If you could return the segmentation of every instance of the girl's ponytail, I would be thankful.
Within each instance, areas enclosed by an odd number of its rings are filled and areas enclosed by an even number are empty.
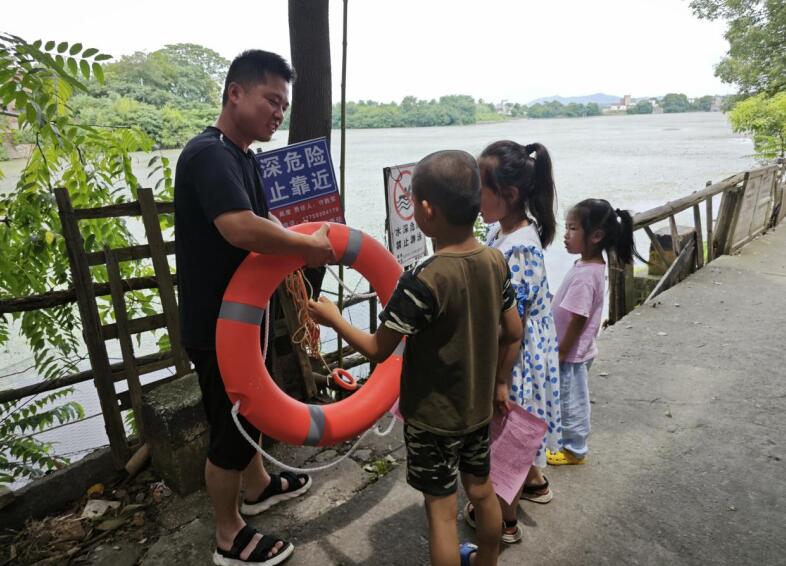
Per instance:
[[[528,155],[535,154],[534,161],[534,176],[531,188],[528,192],[528,200],[527,205],[530,212],[536,221],[541,242],[544,248],[551,244],[554,238],[556,230],[556,221],[554,209],[556,192],[554,183],[551,158],[545,146],[539,143],[534,143],[523,146]]]
[[[522,217],[531,215],[536,224],[542,247],[546,248],[553,241],[556,230],[555,206],[556,192],[553,178],[551,158],[546,148],[541,143],[535,143],[524,146],[508,139],[491,143],[480,155],[483,184],[507,199],[510,206],[519,211]],[[510,187],[516,187],[518,196],[515,200],[507,194]]]
[[[613,212],[615,212],[619,225],[618,235],[613,243],[613,248],[620,262],[624,264],[629,264],[633,262],[633,257],[636,253],[633,232],[633,219],[629,211],[617,209]]]

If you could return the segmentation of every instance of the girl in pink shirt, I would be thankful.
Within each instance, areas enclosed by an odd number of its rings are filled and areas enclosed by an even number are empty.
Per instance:
[[[556,294],[552,303],[559,346],[559,359],[563,448],[557,452],[547,452],[547,461],[549,465],[583,464],[588,451],[587,441],[590,431],[590,402],[588,384],[588,370],[597,353],[596,339],[601,323],[605,291],[606,264],[602,254],[613,250],[623,264],[632,263],[635,252],[632,217],[628,211],[612,208],[608,201],[600,199],[587,199],[577,204],[568,212],[564,242],[567,252],[581,256],[567,274]]]

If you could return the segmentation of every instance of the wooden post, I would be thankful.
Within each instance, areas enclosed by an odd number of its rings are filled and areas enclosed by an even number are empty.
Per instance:
[[[705,219],[707,227],[707,263],[712,262],[715,256],[714,252],[713,231],[713,197],[711,196],[705,200],[706,210],[706,217]]]
[[[677,227],[675,218],[673,214],[669,216],[669,222],[672,240],[672,250],[674,251],[675,255],[679,255],[681,249],[679,233]]]
[[[377,324],[378,310],[378,298],[375,296],[369,299],[369,325],[370,333],[373,334],[376,332],[378,323]],[[370,361],[370,371],[374,371],[376,364]],[[369,284],[368,291],[369,289],[369,293],[374,292],[373,287]]]
[[[699,269],[704,266],[704,254],[703,235],[700,214],[700,209],[698,204],[693,206],[694,221],[694,225],[696,240],[696,268]]]
[[[118,469],[122,469],[129,457],[129,450],[121,417],[105,344],[101,335],[101,327],[92,280],[88,266],[83,242],[68,192],[65,188],[56,188],[55,192],[63,233],[65,240],[83,328],[83,335],[94,374],[94,380],[100,403],[114,464]]]
[[[626,304],[625,274],[614,252],[609,252],[609,286],[610,290],[609,319],[610,324],[614,324],[619,320],[627,313]]]
[[[183,376],[191,371],[190,364],[181,345],[178,308],[170,268],[162,235],[158,213],[152,190],[148,188],[139,188],[137,194],[154,270],[158,283],[160,299],[170,341],[170,346],[178,375]]]
[[[104,251],[116,323],[118,337],[124,364],[125,375],[128,385],[129,395],[140,437],[145,439],[144,424],[142,418],[142,389],[139,377],[139,372],[136,361],[131,336],[128,329],[128,317],[122,284],[122,277],[117,259],[112,249],[105,245]]]
[[[645,303],[650,301],[662,292],[676,284],[680,280],[682,279],[689,267],[693,265],[695,261],[694,254],[696,250],[695,247],[696,242],[695,238],[690,238],[687,244],[647,298]]]
[[[741,187],[728,190],[723,195],[718,216],[718,225],[716,226],[715,243],[715,256],[731,253],[733,245],[733,237],[736,227],[739,207],[743,199],[749,176],[749,172],[745,172]]]
[[[316,396],[317,390],[312,371],[311,363],[304,349],[298,344],[291,342],[292,350],[296,357],[297,363],[301,373],[303,389],[307,400]],[[282,285],[277,291],[276,295],[284,315],[284,318],[290,338],[295,335],[299,325],[296,307],[292,299]]]
[[[656,252],[660,258],[663,264],[664,271],[668,269],[670,262],[667,258],[666,253],[657,237],[653,233],[649,225],[645,225],[643,228],[645,232],[648,236]]]

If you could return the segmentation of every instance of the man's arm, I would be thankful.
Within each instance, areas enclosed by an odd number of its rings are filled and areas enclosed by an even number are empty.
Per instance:
[[[221,214],[215,218],[214,223],[219,232],[228,243],[239,248],[260,253],[279,255],[292,255],[303,256],[308,267],[318,267],[335,261],[335,255],[327,235],[330,228],[326,223],[312,235],[301,234],[284,228],[279,223],[258,216],[250,210],[235,210]]]
[[[370,334],[353,326],[343,318],[336,305],[324,297],[320,297],[318,302],[309,300],[308,310],[311,317],[320,324],[331,327],[353,347],[371,361],[375,363],[381,363],[391,355],[404,336],[384,325],[380,326],[374,334]]]
[[[559,344],[559,360],[561,364],[567,355],[573,348],[585,325],[588,319],[589,318],[572,312],[568,327],[562,339]]]

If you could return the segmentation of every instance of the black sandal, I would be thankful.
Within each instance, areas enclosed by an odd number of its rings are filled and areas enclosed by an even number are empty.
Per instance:
[[[244,525],[234,539],[231,549],[227,551],[217,547],[213,555],[213,564],[220,566],[272,566],[282,563],[294,552],[294,545],[274,536],[263,535],[252,552],[246,560],[240,558],[241,554],[251,541],[258,531],[248,525]],[[279,541],[285,543],[280,550],[271,556],[268,554]]]
[[[544,475],[544,483],[540,485],[524,485],[520,498],[521,499],[530,501],[541,504],[548,504],[553,498],[553,494],[549,487],[549,483],[546,477]],[[537,493],[544,490],[548,491],[542,495]]]
[[[310,476],[306,474],[296,474],[288,471],[284,471],[279,474],[271,474],[270,479],[270,483],[255,501],[249,501],[243,500],[240,510],[242,514],[251,516],[259,514],[280,502],[288,500],[299,496],[305,493],[312,486],[312,480]],[[288,484],[286,492],[282,488],[282,478],[287,480]]]

